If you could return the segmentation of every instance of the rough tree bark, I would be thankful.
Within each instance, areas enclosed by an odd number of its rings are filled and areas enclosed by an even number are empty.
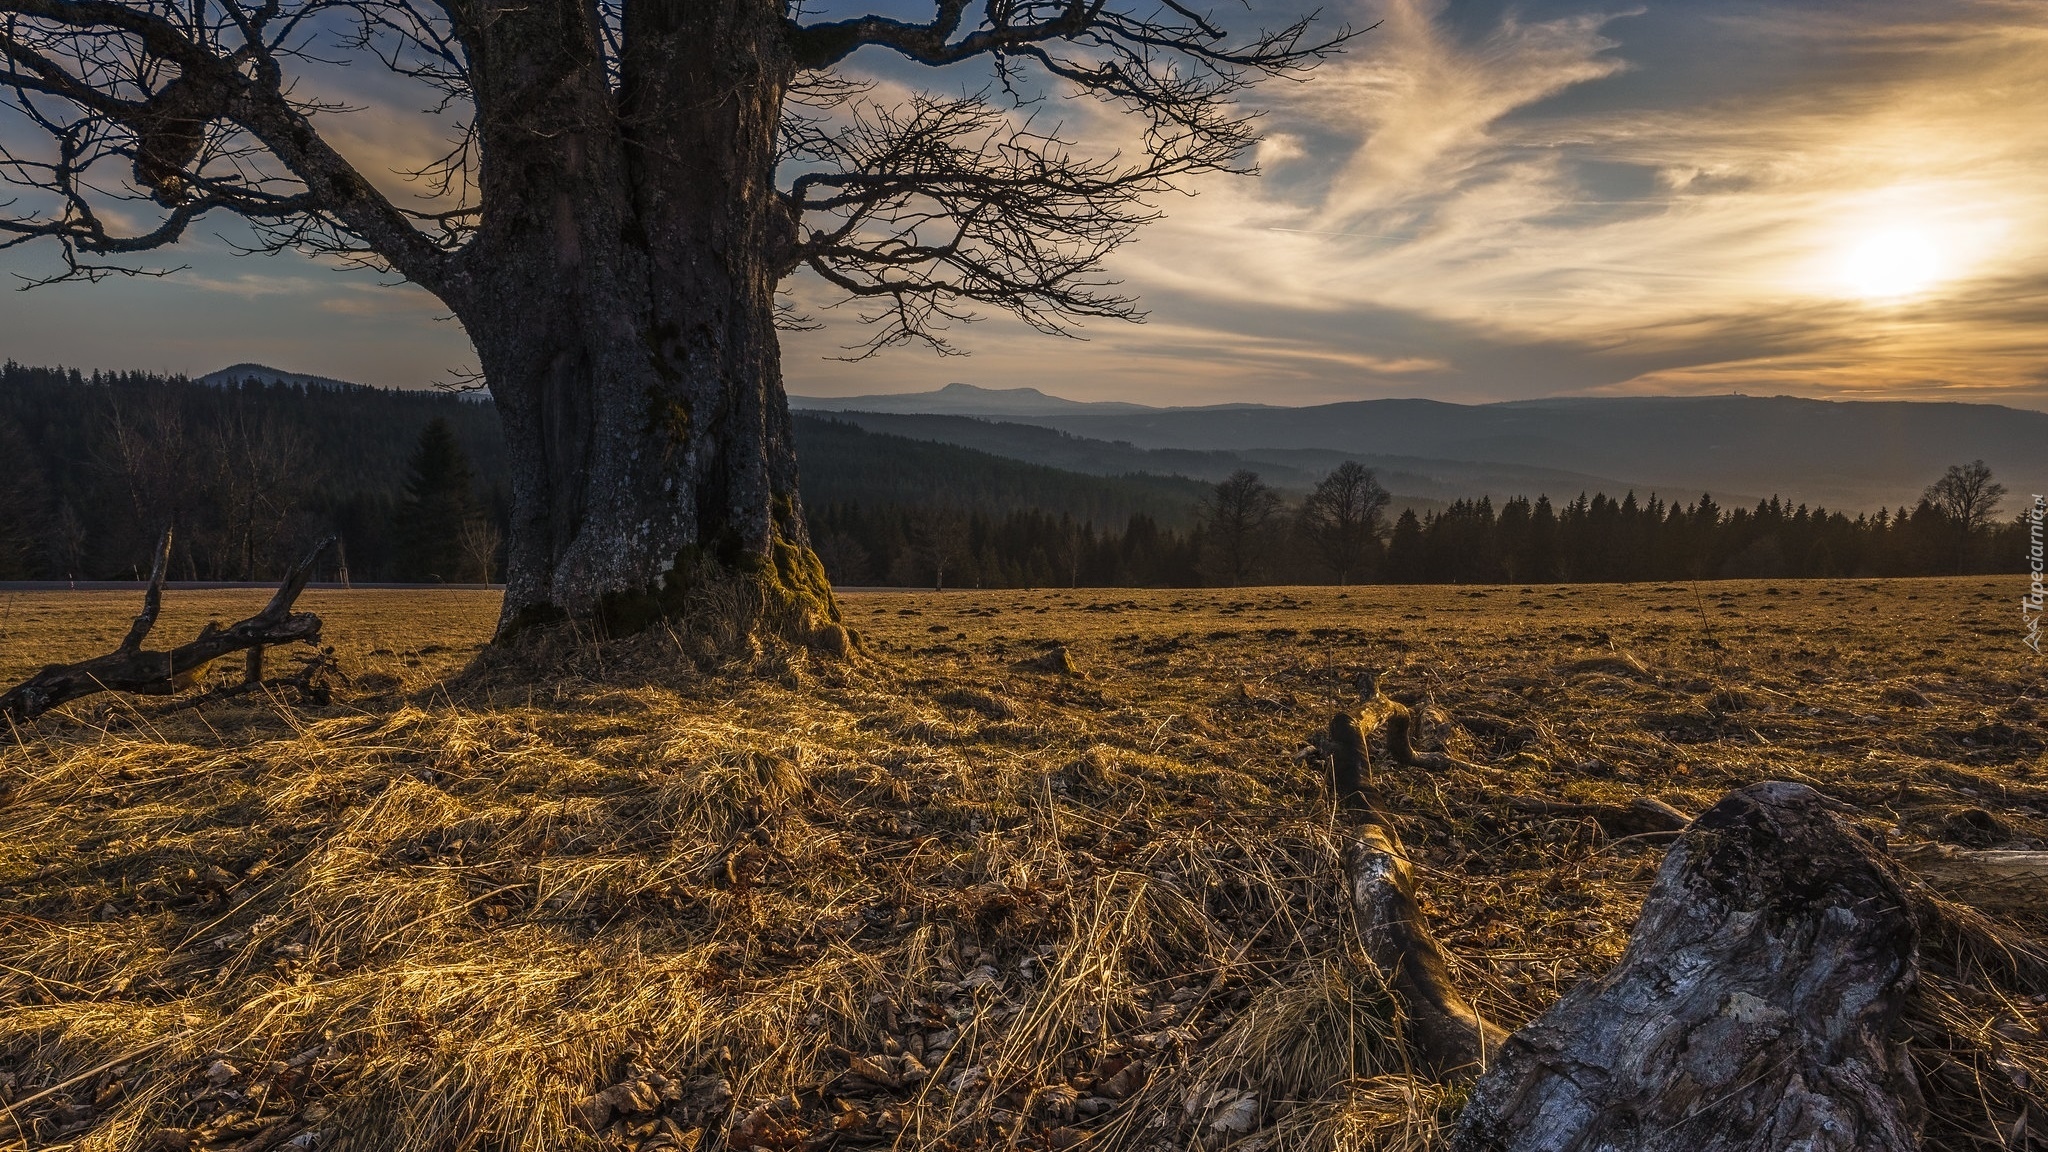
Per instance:
[[[1476,1083],[1451,1145],[1455,1152],[1639,1150],[1645,1152],[1915,1149],[1919,1096],[1909,1063],[1890,1039],[1915,978],[1916,921],[1891,867],[1809,787],[1770,781],[1731,793],[1694,822],[1667,854],[1621,962],[1602,979],[1585,982],[1501,1046],[1493,1068]]]
[[[838,615],[804,530],[774,323],[774,289],[787,269],[796,227],[773,185],[780,110],[794,71],[779,5],[761,0],[709,0],[692,4],[630,3],[624,12],[629,31],[614,116],[596,11],[553,3],[500,9],[469,33],[477,48],[472,73],[487,164],[481,171],[483,200],[493,207],[473,241],[463,282],[444,294],[470,334],[502,414],[514,482],[503,629],[562,615],[600,613],[627,631],[644,623],[712,566],[748,570],[820,623]]]

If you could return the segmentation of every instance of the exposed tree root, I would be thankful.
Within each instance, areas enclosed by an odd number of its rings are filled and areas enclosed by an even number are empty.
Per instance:
[[[1558,802],[1523,796],[1504,797],[1505,804],[1519,811],[1538,815],[1588,818],[1594,820],[1608,837],[1619,837],[1681,832],[1690,824],[1691,818],[1669,805],[1652,797],[1638,797],[1625,804]]]
[[[25,722],[69,701],[109,690],[141,695],[170,695],[193,685],[211,661],[236,652],[256,652],[268,645],[319,642],[322,624],[318,615],[290,611],[311,576],[316,559],[335,541],[332,536],[320,542],[288,573],[262,611],[224,628],[210,622],[194,640],[169,651],[144,651],[140,647],[155,624],[160,608],[173,535],[167,529],[160,540],[143,606],[122,643],[112,653],[69,665],[50,665],[0,696],[0,713]],[[261,682],[261,659],[257,656],[248,662],[249,680]]]
[[[1442,770],[1460,769],[1482,774],[1495,773],[1501,770],[1467,761],[1441,751],[1417,751],[1412,744],[1414,717],[1410,709],[1385,694],[1379,683],[1383,675],[1361,674],[1358,681],[1361,698],[1357,727],[1366,734],[1383,729],[1386,752],[1397,766]]]
[[[1952,895],[2021,920],[2037,915],[2048,853],[1919,847],[1889,858],[1836,814],[1841,807],[1800,784],[1762,784],[1733,793],[1697,822],[1652,797],[1621,804],[1579,804],[1516,796],[1506,805],[1534,815],[1591,818],[1608,836],[1678,835],[1621,964],[1600,981],[1583,986],[1511,1039],[1481,1019],[1460,989],[1418,903],[1414,870],[1396,834],[1367,797],[1365,729],[1341,712],[1314,742],[1328,757],[1340,803],[1366,805],[1372,812],[1347,856],[1348,882],[1361,942],[1399,1008],[1400,1034],[1416,1074],[1449,1085],[1485,1072],[1461,1121],[1455,1149],[1726,1148],[1908,1148],[1925,1135],[1940,1146],[1961,1115],[1982,1113],[2012,1148],[2031,1147],[2033,1069],[1980,1036],[1988,1012],[1994,1028],[2029,1029],[2027,1004],[2048,993],[2048,944]],[[1365,713],[1374,727],[1401,713],[1383,705]]]
[[[1361,674],[1358,680],[1362,701],[1357,719],[1342,711],[1333,715],[1326,732],[1310,737],[1310,748],[1297,756],[1319,755],[1327,758],[1336,799],[1340,807],[1366,804],[1363,788],[1370,786],[1370,758],[1367,741],[1372,732],[1383,732],[1388,758],[1397,766],[1439,771],[1457,769],[1482,774],[1501,774],[1502,769],[1469,761],[1438,751],[1419,751],[1413,747],[1414,712],[1383,692],[1380,676]],[[1691,817],[1654,797],[1638,797],[1624,804],[1560,802],[1531,796],[1503,795],[1502,802],[1518,811],[1542,816],[1590,818],[1598,824],[1605,835],[1612,838],[1680,833],[1689,825]]]
[[[1371,823],[1362,830],[1349,855],[1350,897],[1362,943],[1400,1006],[1406,1041],[1422,1073],[1439,1083],[1466,1078],[1481,1071],[1505,1033],[1484,1021],[1452,981],[1444,955],[1419,906],[1413,869],[1392,829]]]

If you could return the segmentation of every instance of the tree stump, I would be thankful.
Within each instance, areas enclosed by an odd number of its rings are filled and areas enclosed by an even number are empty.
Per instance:
[[[1827,800],[1803,785],[1769,781],[1731,793],[1693,823],[1667,854],[1622,960],[1606,977],[1582,984],[1503,1044],[1458,1120],[1453,1152],[1757,1152],[1915,1149],[1920,1106],[1909,1063],[1888,1041],[1916,976],[1916,924],[1897,879],[1868,843],[1830,812]]]

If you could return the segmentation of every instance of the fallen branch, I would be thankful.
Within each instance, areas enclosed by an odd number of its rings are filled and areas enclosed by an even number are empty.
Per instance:
[[[1362,943],[1401,1008],[1406,1041],[1422,1072],[1440,1083],[1467,1077],[1480,1072],[1505,1034],[1482,1019],[1452,981],[1442,947],[1432,933],[1417,901],[1414,873],[1394,831],[1377,824],[1367,824],[1354,844],[1349,859],[1350,895]]]
[[[302,702],[325,705],[332,702],[333,680],[339,678],[345,683],[350,682],[334,659],[332,648],[322,648],[312,655],[296,657],[301,666],[298,672],[260,679],[260,665],[252,656],[262,649],[251,649],[253,670],[259,678],[246,678],[242,681],[219,686],[197,696],[186,698],[165,706],[152,715],[182,711],[253,693],[267,693],[290,688]]]
[[[1691,819],[1675,808],[1652,797],[1638,797],[1625,804],[1559,802],[1524,796],[1508,796],[1503,799],[1510,808],[1535,815],[1592,819],[1609,838],[1657,834],[1674,834],[1684,831]]]
[[[318,642],[323,624],[316,614],[291,612],[292,605],[309,581],[317,558],[335,541],[332,536],[320,542],[290,570],[262,611],[225,628],[209,623],[194,640],[169,651],[145,651],[141,647],[159,616],[172,536],[167,529],[159,543],[143,607],[120,646],[106,655],[68,665],[50,665],[0,696],[0,712],[24,722],[72,700],[109,690],[141,695],[169,696],[195,684],[209,663],[223,656],[271,645]]]

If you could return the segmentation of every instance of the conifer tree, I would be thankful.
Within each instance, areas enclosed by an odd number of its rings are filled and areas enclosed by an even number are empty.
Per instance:
[[[425,426],[408,464],[401,505],[396,515],[402,573],[409,579],[430,582],[453,582],[459,579],[466,563],[462,542],[464,527],[477,516],[472,467],[446,419],[436,417]]]

